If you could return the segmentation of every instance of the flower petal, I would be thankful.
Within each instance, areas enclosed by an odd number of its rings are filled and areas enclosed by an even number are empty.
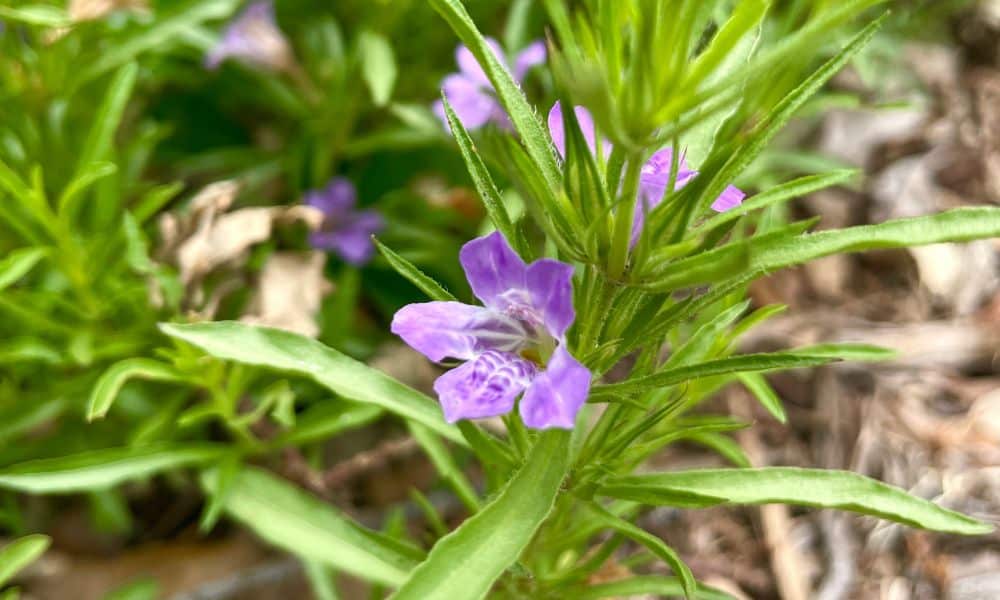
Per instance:
[[[390,330],[400,337],[409,345],[433,361],[438,362],[448,357],[469,360],[486,350],[517,351],[524,344],[526,336],[521,326],[516,322],[486,308],[455,302],[435,301],[404,306],[394,316]]]
[[[250,5],[226,27],[223,37],[209,53],[205,62],[208,68],[216,68],[224,60],[230,57],[237,58],[261,67],[277,70],[285,69],[291,66],[294,60],[288,43],[275,20],[273,4],[270,0],[261,0]]]
[[[646,213],[659,205],[663,198],[670,179],[670,172],[672,167],[673,149],[668,147],[655,152],[640,170],[639,193],[638,202],[634,216],[631,241],[632,247],[636,244],[643,228]],[[678,159],[678,169],[674,189],[679,190],[687,184],[697,175],[697,171],[690,169],[683,155]]]
[[[469,48],[464,45],[459,45],[456,49],[456,61],[461,73],[477,84],[484,86],[490,89],[493,87],[488,77]],[[506,65],[506,60],[500,45],[494,38],[486,37],[485,41],[496,57],[502,64]]]
[[[671,148],[665,148],[654,153],[641,169],[640,176],[640,192],[646,201],[645,205],[652,208],[658,205],[662,199],[670,178],[671,165],[673,157],[673,152]],[[675,182],[675,190],[681,188],[696,176],[698,172],[689,168],[683,156],[678,160],[678,169]]]
[[[527,268],[524,262],[514,251],[500,232],[494,232],[489,235],[471,240],[464,245],[460,252],[460,261],[473,292],[486,306],[501,311],[510,304],[509,298],[503,296],[508,291],[525,289]]]
[[[524,394],[520,404],[520,414],[525,425],[534,429],[561,428],[570,429],[574,426],[577,413],[586,401],[591,385],[591,372],[569,354],[563,346],[558,346],[553,354],[545,371],[538,375]]]
[[[474,359],[444,374],[435,381],[434,388],[439,397],[446,420],[450,423],[463,419],[490,417],[508,413],[513,407],[517,397],[529,384],[538,371],[532,363],[513,354],[487,350]]]
[[[495,118],[498,110],[502,112],[496,99],[484,90],[482,86],[467,76],[454,74],[445,78],[442,84],[442,89],[444,94],[455,113],[466,129],[473,130],[481,127]],[[442,102],[438,101],[433,109],[448,129],[448,125]]]
[[[562,341],[568,328],[572,325],[575,318],[573,299],[572,279],[574,270],[571,265],[552,259],[539,259],[527,267],[526,285],[532,306],[541,316],[544,326],[551,336]]]
[[[305,194],[304,203],[318,209],[328,217],[338,218],[349,212],[354,206],[356,202],[356,191],[354,185],[348,178],[336,177],[331,180],[325,188],[317,190],[311,190]]]
[[[310,235],[310,242],[313,247],[336,251],[346,262],[356,266],[362,266],[371,260],[374,253],[374,245],[370,237],[385,227],[381,216],[375,211],[364,211],[350,215],[340,223],[336,229],[329,231],[320,231]]]
[[[548,126],[553,142],[561,157],[565,158],[565,133],[562,115],[561,103],[557,101],[550,110],[547,119]],[[583,135],[592,154],[595,150],[596,145],[595,138],[595,127],[593,119],[588,110],[581,106],[576,106],[574,110]],[[610,143],[603,144],[606,155],[610,150]]]
[[[711,208],[717,212],[724,212],[733,208],[740,206],[746,194],[734,186],[730,185],[723,192],[712,204]]]
[[[544,63],[547,57],[547,51],[544,41],[538,40],[527,46],[519,52],[515,59],[515,64],[513,73],[514,77],[518,82],[522,81],[527,73],[531,68],[540,64]]]

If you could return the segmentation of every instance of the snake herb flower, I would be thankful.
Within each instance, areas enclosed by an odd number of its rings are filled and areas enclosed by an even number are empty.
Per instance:
[[[356,210],[356,191],[354,186],[348,179],[339,177],[331,180],[324,189],[310,191],[305,194],[304,203],[321,211],[325,218],[319,230],[310,235],[310,243],[314,248],[334,251],[347,262],[356,266],[362,266],[370,260],[375,250],[370,237],[382,230],[385,224],[381,215],[373,210]]]
[[[236,59],[252,65],[276,71],[290,70],[295,63],[290,45],[277,25],[272,1],[262,0],[253,3],[227,25],[221,39],[205,58],[205,65],[211,69],[215,69],[224,61],[230,58]]]
[[[573,266],[551,259],[541,259],[526,265],[498,231],[466,243],[460,253],[460,261],[474,293],[483,303],[482,307],[451,301],[439,301],[406,305],[395,314],[390,330],[435,363],[450,358],[467,361],[438,378],[434,385],[447,421],[495,416],[509,413],[514,407],[517,396],[523,392],[518,410],[526,426],[536,429],[572,428],[577,414],[589,394],[591,373],[566,350],[565,334],[575,319],[572,289]]]
[[[641,168],[639,180],[639,188],[640,200],[638,204],[633,225],[632,240],[633,245],[637,241],[645,219],[645,212],[659,205],[669,182],[673,152],[672,148],[667,147],[655,152]],[[561,105],[557,101],[551,109],[547,119],[551,137],[560,155],[565,157],[565,136]],[[734,186],[730,185],[712,203],[711,208],[717,212],[724,212],[740,205],[746,194]],[[583,135],[592,152],[596,146],[595,124],[592,117],[587,109],[578,105],[574,110]],[[674,189],[679,190],[696,177],[698,172],[688,166],[682,155],[679,160]],[[605,156],[611,153],[611,143],[602,139],[602,150]]]
[[[470,130],[481,128],[491,122],[500,127],[509,128],[509,118],[495,95],[492,84],[470,50],[465,45],[459,45],[456,51],[456,61],[460,71],[449,75],[442,81],[442,89],[449,103],[465,127]],[[515,80],[521,82],[532,67],[542,63],[546,60],[546,48],[543,42],[535,41],[523,49],[515,58],[515,65],[512,72]],[[506,64],[502,49],[497,41],[491,38],[486,38],[486,42],[500,62]],[[437,100],[432,107],[447,129],[448,125],[442,101]]]

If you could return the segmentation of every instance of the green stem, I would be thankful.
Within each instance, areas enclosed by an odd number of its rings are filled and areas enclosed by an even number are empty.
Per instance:
[[[638,196],[638,186],[642,163],[638,154],[632,154],[628,160],[621,198],[618,208],[615,213],[613,235],[609,255],[608,272],[610,279],[619,280],[625,272],[630,246],[633,224]]]

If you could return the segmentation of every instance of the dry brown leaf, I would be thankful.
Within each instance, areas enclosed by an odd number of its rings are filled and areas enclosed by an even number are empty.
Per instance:
[[[259,277],[248,314],[240,318],[244,322],[278,328],[314,337],[320,333],[315,318],[319,310],[323,297],[332,291],[332,284],[324,277],[325,253],[316,251],[306,253],[290,252],[276,252],[269,257]]]
[[[116,10],[135,10],[144,11],[149,9],[147,0],[70,0],[67,11],[70,18],[74,23],[89,20],[96,20]]]

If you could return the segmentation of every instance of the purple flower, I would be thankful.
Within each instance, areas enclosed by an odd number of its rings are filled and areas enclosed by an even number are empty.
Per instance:
[[[361,266],[370,260],[375,250],[370,237],[384,228],[384,221],[379,213],[373,210],[356,211],[356,192],[352,183],[347,179],[338,177],[331,180],[325,189],[308,191],[304,199],[304,203],[321,211],[325,217],[320,229],[310,235],[310,244],[315,248],[334,251],[350,264]]]
[[[460,254],[460,260],[473,291],[485,306],[481,307],[455,302],[432,302],[406,305],[396,313],[390,329],[412,347],[436,362],[449,357],[467,362],[438,378],[434,385],[447,421],[495,416],[511,412],[518,395],[523,394],[519,407],[523,422],[530,428],[572,428],[577,414],[589,394],[592,373],[565,350],[565,335],[575,318],[572,296],[573,267],[554,259],[540,259],[528,265],[516,254],[502,235],[495,232],[464,244]],[[541,357],[547,357],[547,363],[542,367]]]
[[[459,45],[456,51],[456,60],[460,71],[447,76],[442,83],[443,92],[456,115],[467,129],[471,130],[480,128],[491,122],[501,127],[509,127],[509,119],[495,95],[492,84],[470,50],[465,45]],[[518,82],[522,82],[529,69],[546,61],[546,48],[544,42],[536,41],[527,46],[516,56],[513,77]],[[486,38],[487,44],[500,62],[507,66],[507,62],[497,41],[491,38]],[[447,129],[448,125],[443,103],[440,99],[434,103],[433,109]]]
[[[646,211],[656,207],[662,200],[670,178],[671,165],[673,158],[673,150],[668,147],[655,152],[641,168],[639,182],[639,204],[636,211],[632,237],[633,245],[637,241],[643,225]],[[548,125],[552,139],[560,155],[565,157],[565,136],[560,102],[556,102],[548,114]],[[713,202],[711,208],[717,212],[724,212],[740,205],[746,194],[730,184]],[[574,110],[583,135],[592,152],[595,150],[596,138],[594,121],[585,107],[577,106]],[[674,189],[679,190],[697,176],[698,172],[690,169],[682,155],[679,159]],[[611,144],[606,140],[602,140],[602,148],[606,157],[611,152]]]
[[[226,59],[233,58],[260,67],[277,71],[286,70],[294,66],[294,60],[290,46],[275,20],[273,3],[269,0],[261,0],[251,4],[237,17],[228,24],[221,39],[205,58],[205,66],[214,70]]]

